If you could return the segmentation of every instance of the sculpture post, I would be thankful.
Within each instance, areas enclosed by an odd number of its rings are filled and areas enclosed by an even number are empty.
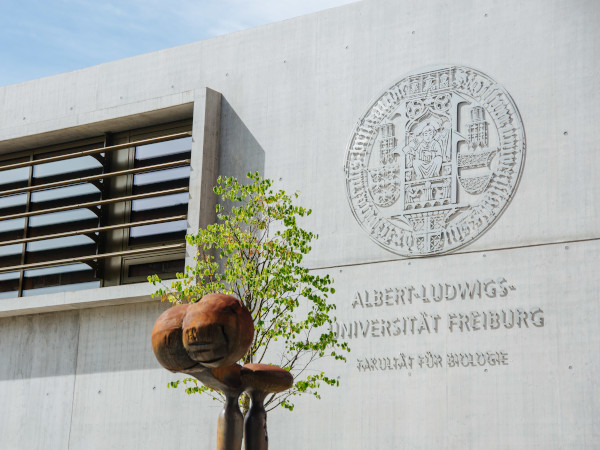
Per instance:
[[[240,450],[245,427],[245,450],[268,450],[268,441],[266,423],[266,413],[263,403],[267,394],[280,392],[293,386],[293,376],[287,371],[275,366],[260,364],[247,364],[243,367],[236,363],[248,351],[254,336],[254,326],[250,313],[239,300],[225,294],[208,294],[194,304],[177,305],[164,312],[155,323],[152,334],[152,345],[156,358],[161,365],[172,372],[181,372],[194,377],[210,388],[223,392],[227,401],[218,418],[217,435],[217,450]],[[250,395],[252,402],[244,425],[238,402],[239,395],[245,391]]]
[[[243,434],[243,424],[244,420],[238,404],[239,395],[227,395],[223,409],[219,415],[217,430],[217,450],[236,449],[241,449]]]
[[[266,396],[266,393],[261,391],[252,390],[250,391],[251,405],[246,416],[244,424],[245,442],[245,450],[268,450],[267,420],[267,415],[264,406],[264,400]]]

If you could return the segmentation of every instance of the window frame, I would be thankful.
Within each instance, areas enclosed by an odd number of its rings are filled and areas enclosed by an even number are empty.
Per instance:
[[[45,159],[42,155],[52,154],[56,156],[76,154],[83,149],[100,149],[122,144],[123,148],[99,153],[97,158],[102,164],[102,173],[124,170],[134,167],[136,145],[128,145],[140,141],[185,133],[191,138],[193,119],[186,119],[180,121],[136,129],[112,134],[108,133],[103,136],[96,136],[69,142],[13,152],[0,155],[0,170],[8,163],[21,160],[29,162],[27,186],[25,205],[25,213],[29,213],[32,206],[32,193],[45,191],[35,189],[34,171],[37,164],[30,164],[36,158]],[[110,286],[120,286],[125,284],[146,281],[143,277],[128,277],[128,268],[132,263],[146,260],[150,262],[159,261],[162,256],[169,261],[180,258],[185,261],[186,253],[185,240],[179,240],[177,250],[171,245],[153,247],[146,244],[130,245],[129,238],[131,207],[133,201],[129,201],[109,203],[106,208],[98,209],[104,214],[112,209],[119,209],[124,213],[122,223],[108,223],[99,217],[97,228],[108,226],[119,226],[115,229],[98,232],[95,253],[89,255],[91,260],[96,260],[96,268],[91,268],[94,272],[94,280],[99,280],[99,286],[90,289],[100,289]],[[20,253],[20,264],[5,267],[20,267],[13,271],[3,273],[18,273],[18,283],[17,298],[22,299],[28,296],[37,296],[32,292],[24,296],[26,272],[35,268],[26,263],[27,257],[33,253],[28,250],[29,242],[30,216],[25,216],[23,228],[14,231],[20,233],[21,238],[9,239],[4,242],[22,240]],[[119,194],[131,195],[134,174],[112,177],[102,177],[103,180],[116,180],[120,178],[125,188]],[[127,168],[106,164],[107,155],[120,152],[127,162]],[[111,251],[106,252],[106,244],[110,233],[123,236],[123,240]],[[76,291],[78,284],[59,284],[41,287],[54,287],[65,286],[65,290],[57,289],[58,292]],[[117,269],[108,273],[105,269],[107,263]],[[55,265],[45,264],[45,268],[65,266],[61,263]],[[184,215],[187,221],[189,210],[189,201]],[[106,257],[104,255],[120,252],[124,254]],[[62,262],[59,257],[45,262]],[[99,187],[101,200],[105,200],[104,194]],[[165,277],[172,277],[174,273],[160,274]],[[186,192],[189,192],[190,182],[188,177]],[[83,184],[67,183],[65,185],[79,186]],[[72,181],[72,177],[66,177],[66,181]],[[74,262],[80,263],[75,256]],[[55,188],[63,187],[59,183]],[[116,198],[112,194],[107,198]],[[188,164],[192,165],[190,156]],[[44,236],[55,236],[52,233]],[[122,207],[116,207],[120,202]],[[140,250],[145,252],[137,254]],[[74,235],[86,235],[82,233]],[[143,251],[149,248],[153,250]]]

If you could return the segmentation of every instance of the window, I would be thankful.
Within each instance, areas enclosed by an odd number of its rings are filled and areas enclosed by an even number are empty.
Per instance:
[[[145,280],[149,274],[158,273],[165,277],[173,276],[184,269],[185,242],[191,151],[191,122],[185,122],[156,128],[104,136],[64,146],[32,150],[0,159],[0,298],[35,295],[53,292],[106,286]]]

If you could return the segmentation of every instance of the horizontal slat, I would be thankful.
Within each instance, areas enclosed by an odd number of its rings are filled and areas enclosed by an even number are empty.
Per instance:
[[[0,233],[0,245],[9,245],[3,243],[4,241],[9,242],[19,240],[23,237],[24,233],[24,228],[19,228],[21,229],[16,229],[7,231]],[[17,243],[19,242],[13,242],[13,244]]]
[[[96,253],[96,243],[86,243],[59,248],[55,248],[47,250],[29,251],[26,254],[25,264],[40,263],[50,261],[56,258],[57,255],[71,259],[82,257]]]
[[[135,168],[119,171],[83,177],[43,184],[14,189],[2,192],[0,192],[0,196],[12,195],[25,192],[34,191],[66,186],[68,185],[77,184],[119,176],[138,173],[169,168],[182,166],[190,164],[190,159],[169,162],[146,167]]]
[[[185,272],[185,260],[182,258],[180,259],[164,261],[146,262],[128,266],[128,277],[146,277],[153,274],[165,274],[181,272]]]
[[[72,152],[67,154],[19,163],[8,165],[0,168],[0,170],[7,170],[53,162],[106,152],[138,146],[150,144],[180,138],[192,136],[192,132],[184,132],[170,135],[147,139],[121,144],[76,152]]]
[[[0,292],[3,292],[18,291],[19,285],[19,279],[18,277],[14,279],[4,280],[0,280]]]
[[[64,207],[75,204],[89,203],[101,200],[101,191],[97,191],[81,195],[67,197],[63,197],[39,202],[31,202],[30,207],[30,211],[41,211],[58,208],[59,207]]]
[[[88,228],[84,229],[58,233],[19,239],[16,239],[4,242],[0,242],[0,246],[11,245],[38,241],[42,240],[90,234],[98,232],[102,232],[106,231],[132,227],[149,225],[187,219],[185,215],[179,215],[177,216],[167,217],[139,222],[113,225],[107,226]],[[22,229],[18,232],[22,234]]]
[[[25,277],[23,281],[23,290],[29,290],[42,288],[46,287],[67,285],[87,282],[99,280],[94,275],[94,270],[82,270],[84,271],[68,272],[29,277]]]
[[[138,211],[132,211],[130,215],[131,222],[137,222],[141,221],[154,219],[158,217],[180,215],[187,213],[187,204],[180,204],[172,206]]]
[[[154,183],[150,183],[141,185],[134,185],[132,188],[132,194],[140,194],[144,193],[176,188],[183,187],[189,185],[189,177],[184,177],[186,178],[181,178],[163,181]]]
[[[87,203],[97,201],[101,199],[101,194],[100,190],[95,192],[91,192],[80,195],[65,196],[48,200],[34,202],[30,202],[30,211],[37,211],[49,209],[75,204]],[[5,217],[18,215],[26,213],[26,204],[12,206],[4,208],[0,208],[0,220],[3,220]]]
[[[14,254],[2,256],[0,258],[0,270],[2,270],[1,268],[5,266],[7,267],[12,265],[16,265],[21,263],[21,257],[22,257],[21,253],[17,253],[19,254]]]
[[[0,220],[5,216],[25,213],[27,208],[25,204],[20,204],[22,205],[16,205],[3,208],[0,208]]]
[[[33,226],[29,225],[27,236],[31,238],[37,237],[46,238],[43,236],[61,233],[74,232],[83,229],[98,227],[99,225],[99,221],[98,217],[91,217],[65,222],[54,223],[43,225]]]
[[[143,236],[135,237],[130,237],[128,242],[130,246],[144,245],[149,244],[163,243],[175,241],[179,241],[184,239],[186,234],[186,230],[178,230],[180,231],[166,232],[160,233]]]
[[[71,264],[81,262],[90,261],[120,256],[127,256],[131,255],[149,253],[157,251],[167,250],[179,248],[185,248],[186,243],[180,243],[155,247],[132,250],[85,256],[81,257],[56,260],[37,263],[17,265],[6,267],[0,267],[0,273],[11,272],[22,270],[29,270],[47,267],[52,267]]]
[[[0,217],[0,221],[45,214],[46,214],[84,208],[89,208],[97,206],[141,199],[186,192],[188,191],[188,187],[173,189],[151,193],[126,196],[101,200],[93,202],[84,203],[61,207],[35,211],[31,211],[19,214],[16,214]]]
[[[191,150],[187,150],[181,152],[168,154],[146,159],[136,159],[133,167],[146,167],[152,165],[170,161],[174,158],[187,159],[191,158]]]
[[[59,182],[63,182],[75,178],[80,178],[102,174],[104,169],[102,166],[98,166],[92,168],[62,173],[40,177],[33,177],[32,184],[37,190],[39,186],[51,183]],[[6,191],[1,191],[2,195],[6,195],[5,192],[9,190],[7,188]]]
[[[5,190],[14,189],[26,186],[28,185],[28,179],[24,179],[26,180],[20,180],[7,183],[3,184],[0,184],[0,192],[2,192]],[[1,176],[1,171],[0,174]]]

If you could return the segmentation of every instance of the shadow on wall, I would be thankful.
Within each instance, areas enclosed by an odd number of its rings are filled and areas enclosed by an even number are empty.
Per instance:
[[[170,305],[156,302],[93,308],[76,311],[69,311],[4,318],[0,319],[0,381],[9,380],[23,380],[38,378],[147,369],[162,369],[155,358],[151,346],[151,334],[155,319]],[[2,387],[0,383],[0,398],[2,398]]]
[[[253,172],[258,171],[261,175],[264,174],[265,160],[265,155],[264,150],[230,104],[225,97],[222,97],[221,112],[220,144],[219,165],[219,174],[225,176],[231,176],[235,177],[243,183],[248,172]]]
[[[154,357],[150,343],[151,332],[156,319],[169,305],[155,302],[86,309],[79,311],[58,312],[0,319],[0,380],[23,380],[49,377],[146,369],[162,369]],[[264,173],[265,159],[264,150],[226,99],[222,99],[219,175],[234,176],[243,183],[248,172]]]

